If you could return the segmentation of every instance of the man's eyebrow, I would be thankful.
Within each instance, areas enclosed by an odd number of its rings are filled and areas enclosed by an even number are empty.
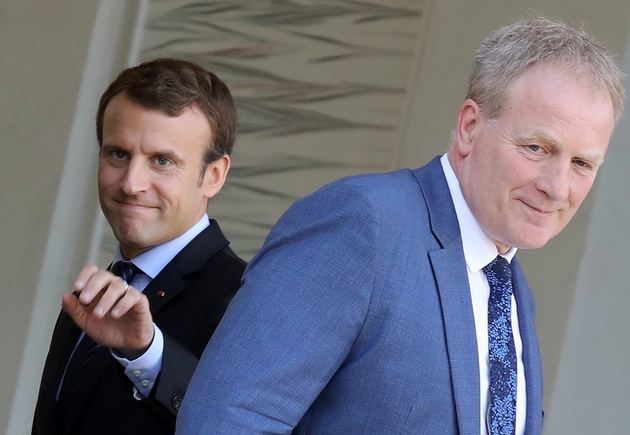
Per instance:
[[[544,130],[537,129],[532,131],[516,137],[516,140],[520,142],[533,142],[544,143],[550,145],[554,147],[559,147],[561,143],[558,139]]]
[[[602,153],[594,151],[587,151],[583,153],[579,157],[588,162],[597,169],[603,164],[604,160],[604,156]]]
[[[545,143],[555,148],[559,148],[561,144],[554,136],[542,130],[536,130],[516,137],[516,141],[524,143],[531,142]],[[604,161],[604,156],[602,153],[595,151],[585,151],[578,156],[576,156],[590,163],[596,169],[602,165]]]
[[[155,150],[151,152],[152,155],[157,156],[168,158],[174,160],[180,159],[180,156],[175,152],[166,148],[165,150]],[[103,143],[101,149],[112,150],[117,150],[126,151],[126,147],[113,143]]]
[[[99,150],[99,154],[105,153],[109,153],[115,151],[125,151],[123,148],[115,144],[111,143],[103,143]]]
[[[154,156],[166,158],[174,161],[178,161],[182,159],[180,157],[177,153],[170,150],[166,150],[160,151],[161,150],[157,150],[152,153]]]
[[[104,149],[125,149],[122,146],[112,142],[104,142],[101,148]]]

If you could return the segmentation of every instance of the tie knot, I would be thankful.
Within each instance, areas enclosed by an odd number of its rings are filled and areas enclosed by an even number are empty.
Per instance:
[[[483,268],[491,288],[500,287],[506,287],[508,283],[511,291],[511,280],[512,276],[510,266],[506,259],[499,255],[494,260]]]
[[[110,271],[114,274],[120,277],[128,283],[130,283],[133,279],[141,270],[131,262],[127,261],[118,261],[111,266]]]

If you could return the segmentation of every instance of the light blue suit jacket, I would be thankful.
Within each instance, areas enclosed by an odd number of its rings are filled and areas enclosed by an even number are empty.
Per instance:
[[[459,227],[441,164],[437,158],[421,169],[351,177],[338,181],[295,203],[281,218],[244,275],[244,286],[237,294],[202,357],[178,416],[177,435],[210,434],[241,435],[264,434],[373,435],[416,434],[479,434],[479,368],[473,312]],[[542,371],[534,325],[534,300],[517,261],[513,261],[514,291],[517,304],[527,387],[526,435],[539,435],[542,424]]]

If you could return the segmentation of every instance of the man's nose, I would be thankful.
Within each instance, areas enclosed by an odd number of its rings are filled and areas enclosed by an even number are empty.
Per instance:
[[[562,201],[568,198],[571,186],[571,162],[563,162],[558,160],[547,163],[539,175],[537,182],[537,188],[545,192],[549,198],[555,201]]]
[[[127,167],[126,172],[121,185],[122,190],[128,195],[135,195],[147,190],[149,183],[149,176],[150,176],[148,168],[144,165],[142,161],[132,158]]]

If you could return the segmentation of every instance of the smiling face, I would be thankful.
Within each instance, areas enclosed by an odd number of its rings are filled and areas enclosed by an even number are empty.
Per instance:
[[[197,222],[205,212],[208,199],[216,194],[223,185],[229,166],[229,156],[224,156],[210,164],[202,174],[204,152],[212,136],[210,125],[204,114],[195,107],[188,108],[179,116],[173,118],[160,111],[146,109],[135,103],[122,93],[112,99],[105,110],[103,125],[103,140],[99,156],[98,173],[98,188],[101,207],[117,239],[126,258],[130,259],[151,248],[177,238]]]
[[[514,81],[504,97],[501,114],[494,120],[487,119],[473,100],[467,100],[461,108],[455,138],[449,153],[449,159],[457,176],[466,202],[482,228],[495,243],[500,252],[506,252],[510,247],[527,248],[539,248],[561,231],[573,216],[593,184],[597,171],[603,160],[614,125],[612,104],[609,97],[593,90],[589,85],[572,74],[549,65],[542,65],[532,69]]]

